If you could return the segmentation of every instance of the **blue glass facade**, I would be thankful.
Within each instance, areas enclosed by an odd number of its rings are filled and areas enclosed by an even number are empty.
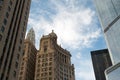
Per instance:
[[[102,28],[104,32],[106,41],[108,46],[108,50],[109,49],[113,64],[118,64],[116,63],[120,62],[120,0],[94,0],[96,5],[99,17],[100,23],[101,21]]]

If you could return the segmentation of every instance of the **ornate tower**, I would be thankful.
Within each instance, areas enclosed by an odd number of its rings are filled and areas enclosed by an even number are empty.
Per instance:
[[[20,68],[18,80],[34,80],[35,70],[36,57],[37,49],[35,47],[35,34],[33,28],[31,28],[28,33],[27,36],[27,37],[24,42],[24,47],[25,45],[24,49],[24,53]]]
[[[70,52],[64,49],[57,44],[57,36],[54,32],[53,30],[49,35],[42,36],[41,40],[40,41],[40,48],[37,54],[36,65],[35,76],[35,80],[75,80],[74,73],[74,66],[75,65],[71,64],[71,56]]]
[[[29,39],[35,46],[35,33],[33,28],[31,28],[28,33],[27,36],[28,41]]]

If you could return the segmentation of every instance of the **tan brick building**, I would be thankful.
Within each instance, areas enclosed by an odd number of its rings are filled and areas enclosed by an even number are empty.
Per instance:
[[[35,34],[33,29],[30,29],[30,30],[27,35],[27,37],[24,42],[25,47],[24,48],[24,54],[20,67],[19,75],[18,80],[34,80],[35,71],[35,67],[36,59],[37,49],[35,47]]]
[[[74,66],[75,65],[71,64],[71,56],[70,52],[64,49],[60,46],[57,43],[57,35],[52,31],[53,32],[48,35],[42,36],[41,40],[40,41],[40,48],[38,53],[37,54],[36,65],[35,76],[35,80],[75,80],[74,70]]]
[[[19,68],[19,64],[21,60],[21,58],[23,54],[23,50],[24,38],[26,30],[28,19],[30,7],[31,0],[0,0],[0,80],[16,80],[17,78]]]

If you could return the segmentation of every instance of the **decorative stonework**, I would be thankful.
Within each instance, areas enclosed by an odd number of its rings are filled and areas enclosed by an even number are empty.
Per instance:
[[[29,39],[35,46],[35,33],[33,28],[31,28],[28,33],[27,35],[27,39]]]

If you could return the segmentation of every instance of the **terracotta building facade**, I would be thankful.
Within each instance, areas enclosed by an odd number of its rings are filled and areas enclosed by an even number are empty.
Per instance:
[[[35,71],[35,67],[36,59],[37,49],[35,47],[35,34],[33,28],[31,28],[28,33],[27,36],[27,37],[24,42],[24,52],[22,60],[20,67],[19,75],[18,80],[34,80]]]
[[[35,80],[75,80],[74,70],[74,66],[75,65],[71,64],[71,56],[70,52],[64,49],[60,46],[57,43],[57,36],[54,32],[53,30],[50,34],[44,36],[44,34],[42,37],[40,41],[40,48],[37,54],[36,63],[35,76]]]

